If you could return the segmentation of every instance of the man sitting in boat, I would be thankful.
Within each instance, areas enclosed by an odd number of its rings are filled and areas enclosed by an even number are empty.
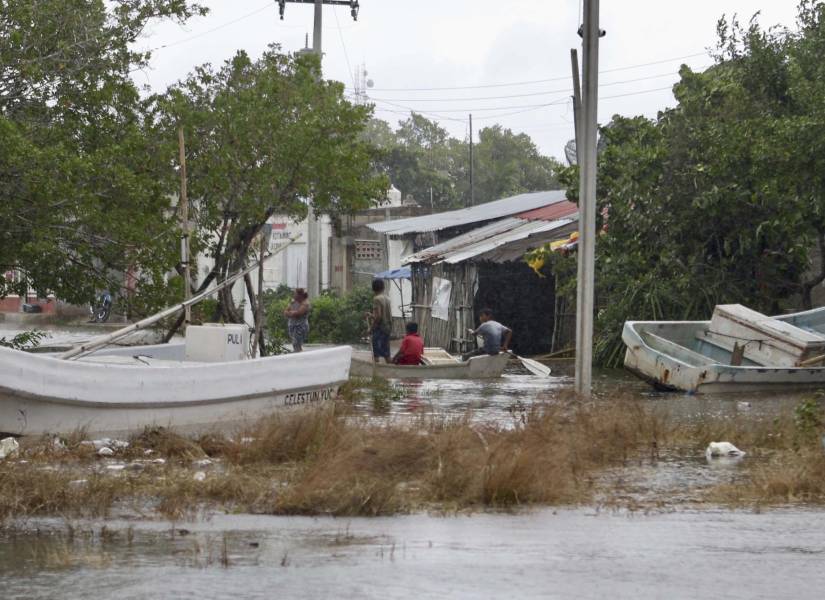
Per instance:
[[[507,352],[512,338],[512,330],[494,320],[493,319],[493,311],[489,308],[485,308],[480,311],[479,316],[480,325],[476,330],[470,329],[468,330],[471,335],[478,336],[482,336],[483,340],[482,347],[462,355],[462,360],[467,360],[473,356],[490,355],[497,355],[500,351]]]
[[[410,322],[406,324],[406,335],[403,340],[400,348],[393,358],[393,363],[400,365],[420,365],[424,350],[424,344],[423,340],[418,333],[418,324],[414,322]]]

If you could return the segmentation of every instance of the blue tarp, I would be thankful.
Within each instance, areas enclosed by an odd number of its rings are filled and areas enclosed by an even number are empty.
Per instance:
[[[411,279],[411,267],[402,267],[402,268],[390,270],[374,274],[372,278],[376,279],[392,280],[399,279]]]

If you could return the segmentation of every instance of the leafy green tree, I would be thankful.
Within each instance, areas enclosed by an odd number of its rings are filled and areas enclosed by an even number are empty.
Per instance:
[[[129,73],[146,65],[150,54],[132,49],[147,24],[166,19],[181,21],[206,10],[183,0],[121,0],[116,2],[57,0],[22,0],[0,3],[0,273],[14,268],[24,272],[24,281],[18,285],[0,277],[0,297],[29,284],[42,293],[50,291],[65,300],[85,304],[103,287],[117,294],[129,282],[140,292],[136,302],[145,310],[163,303],[166,290],[163,276],[173,263],[177,245],[168,199],[174,183],[173,153],[147,120],[144,106]]]
[[[825,4],[819,0],[805,0],[800,4],[797,30],[762,29],[754,18],[746,27],[721,19],[718,25],[719,41],[715,65],[700,74],[682,66],[680,82],[673,89],[679,105],[654,119],[616,117],[602,132],[606,142],[599,158],[599,204],[609,212],[607,228],[597,244],[597,293],[599,309],[595,349],[597,359],[604,364],[618,364],[622,358],[621,327],[626,319],[706,319],[716,304],[738,302],[765,312],[777,312],[787,306],[811,307],[811,290],[825,279],[825,264],[813,260],[812,249],[825,250],[825,148],[825,71],[820,57],[825,46]],[[574,167],[563,174],[575,197],[577,171]]]
[[[482,203],[525,192],[559,189],[559,182],[556,175],[561,166],[555,159],[540,154],[535,144],[527,134],[515,134],[510,130],[497,124],[480,130],[478,143],[475,150],[476,161],[475,166],[476,180],[475,203]]]
[[[261,226],[275,213],[301,220],[308,215],[308,197],[316,214],[343,215],[369,206],[373,199],[384,196],[389,182],[375,172],[373,148],[363,134],[373,109],[347,102],[341,83],[321,79],[318,57],[285,55],[274,45],[255,61],[242,51],[218,69],[206,65],[200,68],[156,102],[158,124],[170,131],[181,125],[186,129],[189,194],[196,210],[199,236],[214,261],[214,268],[199,286],[203,290],[215,279],[222,280],[243,266]],[[220,295],[220,310],[225,320],[239,322],[242,318],[229,292]]]
[[[446,130],[420,114],[414,113],[400,124],[395,132],[383,121],[373,120],[367,135],[381,150],[380,166],[404,195],[412,195],[420,204],[442,210],[470,205],[470,176],[469,143],[450,136]],[[556,174],[562,166],[552,158],[541,155],[527,134],[515,134],[510,130],[496,125],[481,130],[475,150],[475,203],[483,203],[524,192],[558,189],[559,183]]]

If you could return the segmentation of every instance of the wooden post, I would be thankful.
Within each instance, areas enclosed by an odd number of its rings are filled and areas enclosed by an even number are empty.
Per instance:
[[[182,231],[181,246],[181,259],[184,270],[184,301],[190,300],[191,295],[191,265],[189,247],[189,210],[187,188],[187,180],[185,154],[185,144],[183,126],[178,126],[178,133],[180,164],[180,192],[179,211]],[[191,305],[185,304],[185,324],[188,325],[191,321]]]
[[[259,349],[261,356],[265,355],[261,341],[263,312],[263,301],[262,297],[263,289],[264,267],[264,262],[263,258],[266,250],[266,237],[262,232],[260,243],[260,257],[258,273],[258,280],[257,299],[255,321],[255,338],[253,342],[252,358],[256,357]]]

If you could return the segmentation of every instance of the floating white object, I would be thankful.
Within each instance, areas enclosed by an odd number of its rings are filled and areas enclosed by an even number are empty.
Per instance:
[[[97,454],[101,456],[110,456],[114,455],[114,450],[106,446],[99,448]]]
[[[194,474],[193,479],[196,481],[201,482],[205,480],[206,478],[206,473],[202,471],[199,471]]]
[[[741,457],[745,455],[745,453],[729,442],[711,442],[706,449],[706,457],[709,458],[734,457]]]
[[[17,452],[19,445],[16,439],[12,437],[8,437],[0,440],[0,460],[4,459],[8,457]]]

